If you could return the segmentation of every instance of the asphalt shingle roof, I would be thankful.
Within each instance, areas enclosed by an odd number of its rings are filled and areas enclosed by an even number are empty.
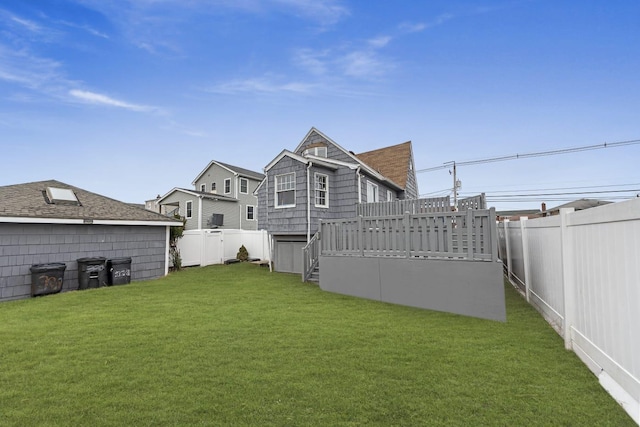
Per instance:
[[[215,161],[219,164],[239,174],[240,175],[253,178],[260,181],[264,179],[266,177],[261,173],[242,168],[221,162],[217,161]]]
[[[0,187],[0,223],[3,217],[12,217],[62,219],[99,220],[165,222],[175,221],[160,214],[126,203],[90,192],[83,189],[54,180],[48,180]],[[47,203],[46,192],[46,187],[52,187],[72,190],[76,195],[81,205],[69,204],[53,204]]]
[[[387,178],[388,178],[403,188],[406,188],[407,179],[409,172],[411,153],[411,141],[362,153],[356,155],[360,160]]]

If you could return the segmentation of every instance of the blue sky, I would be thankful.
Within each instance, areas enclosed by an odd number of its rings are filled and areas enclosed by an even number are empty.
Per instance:
[[[412,140],[417,170],[431,168],[444,163],[640,139],[640,3],[635,0],[562,2],[546,0],[515,1],[189,0],[4,0],[0,10],[0,186],[52,178],[121,200],[140,203],[177,187],[186,187],[212,159],[259,171],[283,149],[294,149],[313,125],[347,149],[357,153]],[[633,144],[613,148],[460,167],[461,196],[484,192],[498,209],[521,209],[563,203],[561,199],[629,197],[636,193],[618,190],[640,189],[640,144]],[[453,183],[447,169],[418,173],[420,194],[445,195]],[[526,193],[572,192],[564,196],[518,197]],[[617,190],[610,194],[576,192]]]

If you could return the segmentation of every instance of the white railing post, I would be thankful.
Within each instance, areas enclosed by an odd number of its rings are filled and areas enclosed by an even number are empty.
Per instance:
[[[574,210],[573,208],[560,208],[561,230],[561,253],[562,279],[564,306],[564,320],[563,328],[565,347],[568,350],[572,349],[571,331],[574,321],[575,293],[575,281],[573,269],[574,263],[574,254],[571,230],[568,225],[569,217]]]
[[[528,234],[526,225],[527,225],[526,221],[528,220],[528,217],[521,217],[520,222],[521,236],[523,252],[524,274],[525,294],[527,302],[530,302],[530,263],[528,245]]]

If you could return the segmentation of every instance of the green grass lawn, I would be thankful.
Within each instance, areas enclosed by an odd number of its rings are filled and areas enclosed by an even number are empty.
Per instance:
[[[317,286],[300,283],[299,275],[280,274],[249,264],[187,269],[159,280],[108,288],[74,292],[0,304],[0,426],[191,425],[309,425],[548,426],[635,425],[573,353],[564,350],[563,341],[513,289],[506,285],[508,322],[501,323],[359,299],[323,292]]]

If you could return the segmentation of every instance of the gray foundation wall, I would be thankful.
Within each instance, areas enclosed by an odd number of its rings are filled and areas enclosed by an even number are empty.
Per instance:
[[[499,321],[506,321],[506,311],[501,262],[418,259],[335,256],[320,256],[320,288],[326,291],[404,305]]]
[[[87,257],[103,257],[107,258],[132,257],[131,281],[144,280],[164,276],[165,264],[166,226],[124,226],[90,225],[22,224],[0,223],[0,301],[31,297],[31,276],[30,267],[34,264],[61,262],[66,263],[62,292],[78,289],[78,274],[77,259]]]

